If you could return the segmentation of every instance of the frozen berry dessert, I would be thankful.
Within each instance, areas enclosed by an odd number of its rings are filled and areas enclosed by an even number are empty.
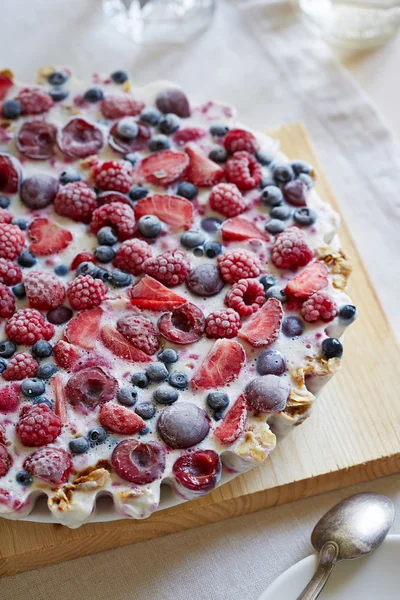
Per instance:
[[[98,496],[112,497],[115,512],[122,517],[145,518],[159,507],[161,483],[171,486],[177,502],[207,494],[227,478],[261,464],[283,436],[309,416],[316,394],[340,366],[343,350],[340,338],[357,313],[345,291],[351,268],[337,238],[338,216],[314,191],[315,170],[300,159],[290,163],[273,140],[238,123],[233,109],[210,101],[195,105],[179,87],[163,82],[135,89],[127,77],[95,77],[87,84],[77,81],[68,69],[41,69],[36,85],[21,85],[8,70],[0,73],[0,515],[12,519],[25,518],[34,508],[36,499],[45,493],[54,521],[76,528],[91,517]]]

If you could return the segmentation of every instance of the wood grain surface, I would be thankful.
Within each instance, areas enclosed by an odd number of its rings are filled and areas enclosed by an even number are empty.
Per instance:
[[[398,394],[400,352],[347,228],[343,223],[341,231],[342,246],[352,257],[354,271],[351,278],[350,294],[359,310],[359,317],[346,334],[343,368],[324,389],[315,406],[311,418],[284,440],[263,465],[237,478],[201,499],[153,514],[149,519],[141,521],[122,520],[109,523],[88,524],[77,530],[70,530],[59,525],[7,521],[0,519],[0,575],[7,575],[64,561],[143,540],[219,521],[272,506],[400,471],[400,404]],[[315,165],[319,174],[317,189],[321,197],[339,209],[303,126],[296,124],[282,127],[270,135],[280,140],[282,149],[290,158],[300,158]]]

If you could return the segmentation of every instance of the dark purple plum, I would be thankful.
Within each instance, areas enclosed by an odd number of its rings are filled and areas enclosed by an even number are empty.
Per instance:
[[[282,326],[282,333],[287,337],[293,338],[299,336],[303,333],[304,329],[304,325],[302,320],[295,316],[289,316],[284,319]]]
[[[201,442],[208,434],[210,425],[208,416],[206,411],[195,405],[185,402],[177,402],[164,409],[161,413],[157,423],[157,429],[159,434],[165,443],[172,448],[177,449],[182,449],[189,448]]]
[[[285,358],[282,353],[276,350],[271,349],[263,351],[258,357],[256,368],[259,375],[265,375],[272,374],[277,376],[281,375],[285,372],[286,368],[286,362]]]
[[[214,296],[219,293],[224,286],[224,282],[222,278],[218,267],[211,263],[203,263],[191,271],[187,276],[186,283],[189,290],[194,294],[204,297]]]
[[[182,118],[188,118],[191,114],[189,102],[183,91],[178,88],[170,87],[162,90],[157,94],[156,103],[157,107],[163,114],[172,113]]]
[[[279,412],[285,409],[290,390],[290,386],[287,380],[276,375],[270,374],[263,376],[257,377],[248,384],[245,389],[245,395],[247,400],[251,407],[258,411],[265,412]]]
[[[52,176],[45,173],[39,173],[26,178],[22,183],[20,191],[21,200],[25,206],[34,210],[41,209],[52,203],[59,189],[59,180]]]

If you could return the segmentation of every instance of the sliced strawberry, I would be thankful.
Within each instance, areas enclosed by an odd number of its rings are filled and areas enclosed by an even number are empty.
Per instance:
[[[261,239],[267,241],[271,240],[268,233],[259,229],[256,225],[244,218],[237,216],[239,217],[234,217],[225,221],[221,227],[222,237],[224,241],[241,241],[249,239]]]
[[[63,387],[62,382],[60,376],[57,374],[52,378],[55,397],[55,404],[54,409],[55,413],[60,419],[62,424],[66,423],[67,418],[66,409],[66,401]]]
[[[17,159],[5,153],[0,153],[0,193],[13,194],[17,192],[22,175],[22,171],[20,163]]]
[[[241,328],[238,333],[239,336],[249,342],[252,346],[257,347],[269,346],[278,338],[284,313],[283,312],[282,305],[276,298],[271,298],[256,312],[255,312]]]
[[[90,310],[86,310],[79,313],[71,320],[67,324],[64,335],[69,342],[88,350],[93,349],[96,343],[98,335],[101,317],[103,312],[99,306]]]
[[[14,85],[12,79],[6,75],[2,73],[0,73],[0,100],[4,99],[9,89]]]
[[[56,364],[60,367],[66,370],[70,370],[73,366],[79,359],[81,355],[80,351],[76,347],[69,343],[63,340],[59,340],[54,347],[53,351]]]
[[[140,168],[140,172],[147,182],[152,184],[164,186],[169,184],[175,181],[181,177],[189,164],[188,156],[183,152],[168,150],[163,150],[152,154],[141,161]]]
[[[314,293],[326,287],[329,283],[328,276],[329,272],[325,264],[320,262],[314,262],[290,280],[285,289],[286,292],[298,298],[308,298]]]
[[[107,402],[101,406],[99,417],[100,424],[105,428],[114,433],[125,435],[132,435],[146,427],[146,423],[135,413],[127,408],[111,402]]]
[[[84,252],[78,253],[74,258],[70,266],[71,271],[72,270],[76,270],[79,265],[84,262],[91,262],[95,263],[97,261],[93,253],[84,251],[86,252]]]
[[[55,223],[50,221],[46,218],[36,218],[30,225],[28,229],[28,233],[31,240],[30,251],[37,256],[46,256],[59,253],[68,247],[73,238],[71,232],[62,228]]]
[[[193,220],[193,206],[191,202],[186,199],[177,196],[169,195],[154,194],[153,196],[141,199],[135,204],[134,209],[136,219],[139,220],[142,216],[150,214],[156,216],[162,221],[168,225],[174,230],[184,228],[188,230]]]
[[[101,330],[101,338],[103,343],[113,354],[130,362],[147,362],[151,360],[149,356],[134,346],[121,334],[116,329],[106,324]]]
[[[139,308],[157,311],[170,311],[184,304],[188,301],[172,291],[161,283],[146,274],[139,282],[129,288],[128,293],[131,304]]]
[[[239,397],[227,413],[219,427],[214,432],[214,434],[221,444],[226,445],[231,444],[237,440],[243,432],[245,428],[247,419],[247,402],[244,395],[240,395]]]
[[[186,174],[186,179],[193,184],[199,187],[203,186],[210,187],[216,185],[223,179],[224,175],[223,169],[204,155],[193,145],[190,145],[185,148],[185,151],[189,157],[189,165]]]
[[[196,127],[189,127],[183,128],[178,130],[173,136],[174,142],[178,145],[184,145],[187,143],[195,141],[204,137],[207,133],[205,129]]]
[[[203,389],[211,389],[224,386],[237,378],[246,361],[245,352],[241,344],[234,340],[228,339],[218,339],[206,356],[200,368],[192,379],[192,386],[194,390]]]

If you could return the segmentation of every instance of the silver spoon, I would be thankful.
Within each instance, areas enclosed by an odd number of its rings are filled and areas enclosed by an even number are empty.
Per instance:
[[[297,600],[315,600],[321,592],[338,561],[358,558],[375,550],[384,540],[393,522],[395,513],[392,501],[384,495],[372,493],[361,493],[352,496],[340,502],[329,510],[319,521],[312,532],[311,541],[315,549],[319,554],[319,565],[312,579],[302,593],[298,596]]]

